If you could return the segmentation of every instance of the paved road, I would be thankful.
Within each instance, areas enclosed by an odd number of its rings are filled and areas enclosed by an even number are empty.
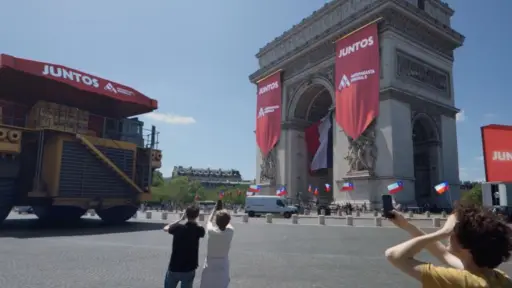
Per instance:
[[[105,287],[116,288],[163,287],[163,276],[169,260],[171,237],[161,231],[162,220],[136,220],[118,227],[104,226],[98,219],[85,219],[73,227],[41,227],[33,217],[13,215],[4,225],[0,233],[0,287],[19,288],[46,287],[101,288]],[[367,287],[419,287],[419,285],[403,276],[387,264],[382,255],[386,248],[405,239],[406,235],[397,229],[334,226],[265,224],[261,218],[246,224],[234,220],[236,232],[231,254],[232,260],[232,287],[256,288],[265,287],[294,288]],[[508,272],[512,272],[512,267],[508,264],[503,267]],[[203,259],[205,253],[203,244],[200,254]]]

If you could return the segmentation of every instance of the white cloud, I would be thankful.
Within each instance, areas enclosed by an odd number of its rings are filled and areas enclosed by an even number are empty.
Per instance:
[[[458,122],[462,122],[466,120],[466,116],[464,110],[461,110],[460,112],[456,114],[456,121]]]
[[[162,122],[174,125],[187,125],[196,123],[196,121],[193,117],[187,116],[182,116],[174,114],[168,113],[152,112],[145,115],[143,116],[150,119],[151,119],[155,121]]]

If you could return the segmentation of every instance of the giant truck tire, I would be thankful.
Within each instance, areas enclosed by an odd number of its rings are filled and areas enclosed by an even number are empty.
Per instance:
[[[0,178],[0,224],[6,219],[12,210],[15,199],[15,180],[10,178]]]
[[[101,219],[105,222],[109,224],[120,224],[125,222],[131,218],[136,212],[137,214],[138,207],[134,206],[124,205],[126,206],[116,206],[105,209],[96,209],[96,212]]]
[[[43,221],[58,222],[71,222],[79,220],[86,212],[86,210],[80,207],[70,206],[53,206],[49,205],[47,206],[33,206],[34,213],[39,219]]]

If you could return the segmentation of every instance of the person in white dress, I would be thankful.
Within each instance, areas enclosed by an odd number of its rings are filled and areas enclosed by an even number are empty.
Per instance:
[[[230,281],[230,272],[229,253],[234,233],[234,228],[230,223],[231,217],[229,213],[225,210],[214,209],[207,221],[207,253],[201,278],[201,288],[228,288]]]

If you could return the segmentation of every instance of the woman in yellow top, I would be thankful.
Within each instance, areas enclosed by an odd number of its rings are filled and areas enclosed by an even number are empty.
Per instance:
[[[434,288],[439,287],[466,288],[479,287],[502,288],[512,287],[512,280],[501,271],[496,268],[510,258],[512,249],[512,230],[506,223],[490,212],[484,211],[480,208],[459,206],[454,213],[448,217],[444,227],[435,232],[427,234],[409,222],[399,212],[393,211],[395,216],[391,221],[397,226],[408,232],[414,238],[386,250],[385,255],[388,261],[403,272],[421,282],[423,287]],[[423,248],[427,250],[447,267],[436,266],[432,264],[419,261],[414,258]],[[444,246],[439,240],[449,239],[448,247]]]

